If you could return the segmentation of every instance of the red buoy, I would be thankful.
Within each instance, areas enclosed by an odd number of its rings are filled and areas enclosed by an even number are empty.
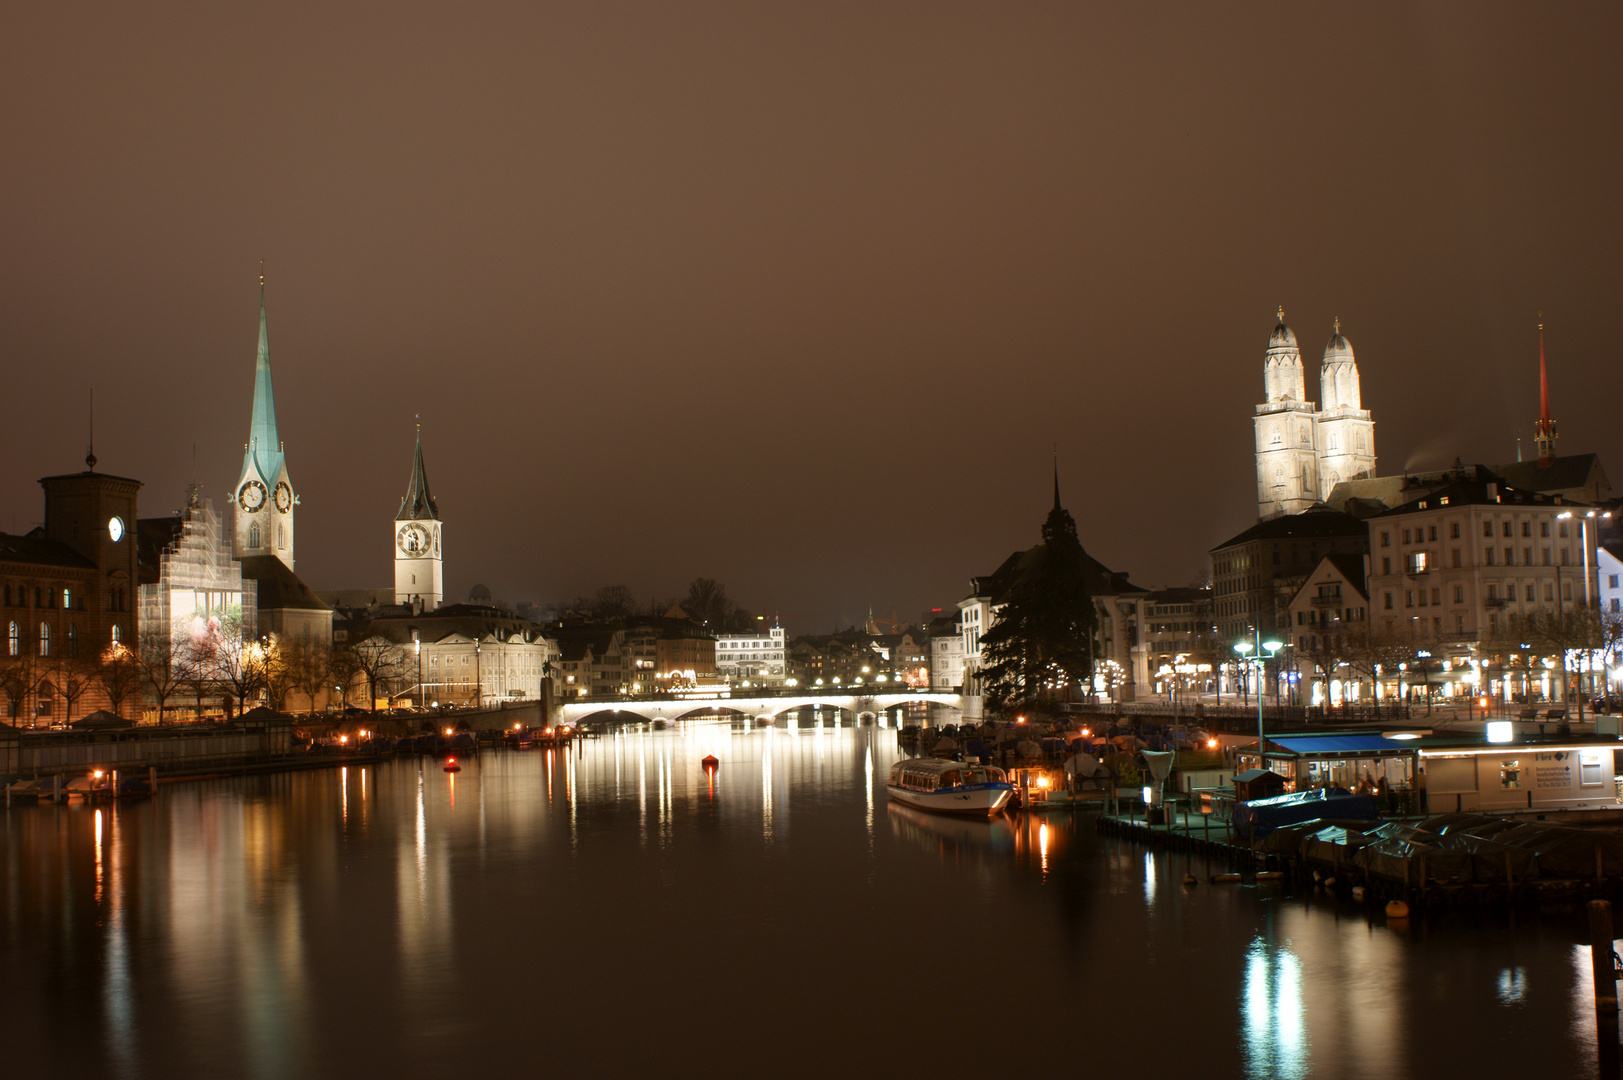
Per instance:
[[[454,757],[448,757],[444,766],[444,771],[449,772],[459,772],[462,768]]]
[[[701,765],[706,771],[715,771],[719,765],[719,760],[713,755],[706,755],[701,761]]]

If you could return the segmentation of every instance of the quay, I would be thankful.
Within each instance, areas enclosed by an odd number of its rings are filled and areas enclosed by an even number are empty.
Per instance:
[[[1142,815],[1098,814],[1095,831],[1155,847],[1198,854],[1234,866],[1236,873],[1211,875],[1210,882],[1277,879],[1289,886],[1322,890],[1377,906],[1397,899],[1412,911],[1430,916],[1515,909],[1530,912],[1600,899],[1623,903],[1623,833],[1601,828],[1574,828],[1559,821],[1574,819],[1556,812],[1495,816],[1458,814],[1390,819],[1363,832],[1346,823],[1318,819],[1282,828],[1254,842],[1239,834],[1232,823],[1208,814],[1167,811],[1161,823]],[[1475,856],[1461,858],[1465,848],[1440,849],[1432,843],[1443,836],[1428,829],[1468,823],[1474,817],[1488,836],[1518,829],[1543,828],[1550,848],[1561,848],[1553,873],[1540,871],[1536,849],[1481,843]],[[1392,839],[1379,850],[1399,853],[1361,860],[1359,850]]]

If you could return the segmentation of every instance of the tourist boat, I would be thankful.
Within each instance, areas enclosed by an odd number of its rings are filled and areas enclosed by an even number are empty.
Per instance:
[[[892,766],[887,786],[890,798],[906,805],[933,812],[990,816],[1003,808],[1014,794],[1014,788],[999,768],[960,762],[917,758],[901,760]]]

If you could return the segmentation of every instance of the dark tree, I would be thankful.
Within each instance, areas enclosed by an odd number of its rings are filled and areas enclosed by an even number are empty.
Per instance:
[[[100,657],[96,667],[96,678],[107,698],[110,711],[119,716],[124,716],[123,706],[139,689],[142,677],[141,669],[135,652],[122,644],[114,642]]]
[[[725,586],[716,580],[702,577],[691,581],[687,597],[681,602],[681,607],[694,622],[715,630],[724,630],[736,608],[726,594]]]
[[[1086,584],[1086,560],[1072,516],[1061,507],[1056,479],[1054,506],[1042,529],[1044,543],[1029,554],[1028,561],[1010,585],[992,626],[981,639],[982,657],[981,681],[988,703],[996,710],[1015,709],[1038,703],[1063,700],[1077,683],[1092,679],[1094,657],[1093,640],[1097,627],[1097,614]]]

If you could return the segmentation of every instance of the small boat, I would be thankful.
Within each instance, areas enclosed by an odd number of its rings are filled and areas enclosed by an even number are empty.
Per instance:
[[[927,811],[984,816],[995,814],[1009,802],[1015,790],[999,768],[959,762],[919,758],[899,760],[891,769],[887,790],[891,799]]]
[[[445,772],[452,773],[461,771],[461,766],[454,756],[447,758],[443,768]]]

